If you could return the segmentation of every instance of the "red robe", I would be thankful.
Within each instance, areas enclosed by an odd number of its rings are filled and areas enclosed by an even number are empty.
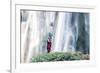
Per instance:
[[[51,41],[47,41],[47,48],[48,54],[51,50]]]

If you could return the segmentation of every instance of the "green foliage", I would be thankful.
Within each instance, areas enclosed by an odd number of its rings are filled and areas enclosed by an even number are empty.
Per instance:
[[[78,52],[79,53],[75,53],[61,52],[57,52],[53,53],[49,53],[37,56],[32,58],[32,62],[44,62],[57,61],[65,61],[78,60],[88,60],[89,58],[89,56]]]

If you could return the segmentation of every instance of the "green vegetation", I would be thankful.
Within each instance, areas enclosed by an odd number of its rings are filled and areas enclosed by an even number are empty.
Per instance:
[[[49,53],[37,56],[32,58],[32,62],[44,62],[57,61],[66,61],[79,60],[89,60],[89,55],[87,54],[83,54],[79,52],[75,53],[61,52],[57,52],[53,53]]]

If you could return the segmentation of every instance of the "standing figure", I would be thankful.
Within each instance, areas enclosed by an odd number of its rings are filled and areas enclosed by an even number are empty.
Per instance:
[[[47,52],[49,53],[51,51],[51,47],[52,43],[51,42],[51,38],[48,38],[47,43]]]

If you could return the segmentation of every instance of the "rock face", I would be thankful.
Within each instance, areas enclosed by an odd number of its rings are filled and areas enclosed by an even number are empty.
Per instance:
[[[47,53],[47,43],[48,37],[51,41],[51,48],[50,52],[74,52],[79,51],[83,53],[89,53],[89,13],[85,13],[71,12],[60,12],[54,11],[56,12],[46,11],[26,11],[22,10],[21,13],[21,45],[21,62],[30,62],[32,56],[36,56],[42,54]]]

